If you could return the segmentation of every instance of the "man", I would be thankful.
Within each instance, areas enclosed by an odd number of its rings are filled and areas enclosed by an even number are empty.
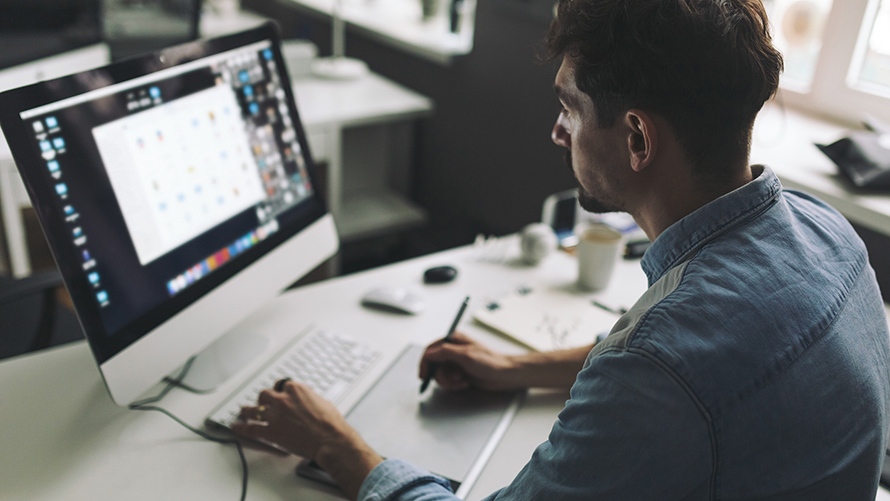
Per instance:
[[[421,378],[433,362],[440,364],[436,383],[455,390],[472,385],[493,389],[538,386],[571,387],[571,396],[548,437],[509,486],[491,496],[498,499],[708,500],[712,499],[873,500],[886,444],[890,381],[888,333],[882,301],[863,245],[844,218],[823,203],[803,194],[783,190],[770,168],[747,164],[754,116],[776,90],[783,61],[770,42],[765,12],[759,0],[561,0],[547,42],[551,57],[561,61],[554,88],[563,107],[552,132],[553,141],[569,150],[567,159],[580,185],[579,200],[589,211],[628,211],[654,243],[641,261],[651,287],[616,324],[607,338],[589,349],[509,357],[493,352],[464,336],[429,346],[420,365]],[[261,395],[267,423],[252,423],[257,408],[245,408],[236,432],[277,442],[302,456],[315,458],[339,483],[351,499],[446,499],[451,495],[437,477],[397,460],[382,461],[343,420],[334,407],[300,384],[290,383]]]

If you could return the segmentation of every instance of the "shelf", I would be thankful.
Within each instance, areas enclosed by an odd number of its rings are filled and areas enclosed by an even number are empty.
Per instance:
[[[253,28],[259,26],[270,19],[247,11],[243,11],[234,6],[227,8],[220,8],[221,12],[216,12],[206,4],[201,14],[200,21],[199,30],[201,37],[210,38],[238,32]]]
[[[340,217],[336,220],[341,239],[345,242],[364,239],[418,227],[426,223],[427,215],[425,211],[406,199],[400,194],[390,191],[375,193],[367,193],[345,194],[342,203]]]
[[[448,7],[447,0],[440,0],[439,15],[428,21],[422,21],[420,2],[415,0],[339,0],[343,2],[342,11],[342,18],[350,28],[380,42],[439,64],[449,65],[454,57],[468,54],[472,51],[475,19],[475,0],[467,0],[463,2],[461,21],[459,32],[455,34],[449,31],[447,15]],[[296,6],[310,14],[323,19],[330,19],[335,0],[289,0]]]
[[[354,80],[338,81],[322,79],[310,76],[294,79],[292,86],[302,123],[308,128],[333,124],[343,127],[347,127],[415,118],[429,115],[433,109],[432,100],[414,91],[370,71],[368,74]]]

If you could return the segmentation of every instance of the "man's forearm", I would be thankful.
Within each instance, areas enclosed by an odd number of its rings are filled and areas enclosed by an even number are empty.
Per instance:
[[[514,365],[512,378],[518,383],[516,387],[531,387],[570,388],[574,383],[575,379],[593,345],[585,347],[547,352],[535,352],[509,357]]]
[[[328,443],[321,447],[315,460],[336,482],[350,500],[355,500],[366,477],[383,459],[367,445],[355,431],[350,429],[336,440]]]
[[[315,459],[338,484],[349,499],[355,499],[367,475],[382,461],[381,457],[372,450],[352,428],[346,427],[333,434],[334,438],[321,446]],[[516,387],[535,387],[568,388],[572,386],[592,346],[541,353],[536,352],[508,357],[510,364],[505,375],[515,383]]]

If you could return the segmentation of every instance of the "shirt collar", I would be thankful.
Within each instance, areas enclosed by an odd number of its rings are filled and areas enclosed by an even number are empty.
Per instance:
[[[711,239],[741,224],[770,206],[777,200],[782,187],[775,173],[767,166],[756,165],[751,167],[755,178],[750,182],[708,203],[670,226],[659,235],[644,255],[641,264],[651,286],[661,278],[667,271],[684,261]]]

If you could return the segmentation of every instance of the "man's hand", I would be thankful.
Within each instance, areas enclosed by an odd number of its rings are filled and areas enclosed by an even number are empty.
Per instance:
[[[276,384],[283,391],[265,390],[260,393],[257,406],[242,407],[241,420],[231,426],[232,431],[244,437],[274,443],[297,455],[316,460],[338,483],[350,499],[354,499],[366,476],[383,459],[374,452],[345,420],[335,406],[318,395],[306,385],[292,381]]]
[[[428,346],[420,362],[419,377],[423,380],[429,372],[431,363],[437,364],[435,379],[439,386],[448,390],[458,390],[475,387],[487,390],[507,390],[533,387],[570,388],[582,366],[592,346],[542,353],[529,353],[521,355],[506,355],[496,352],[460,333],[455,333],[450,341],[439,340]]]
[[[516,368],[512,358],[496,352],[456,331],[449,341],[439,340],[428,346],[420,362],[419,377],[425,379],[430,370],[430,364],[437,364],[435,379],[440,387],[450,390],[466,389],[472,386],[488,390],[503,390],[521,388],[519,382],[512,380],[511,374]]]

